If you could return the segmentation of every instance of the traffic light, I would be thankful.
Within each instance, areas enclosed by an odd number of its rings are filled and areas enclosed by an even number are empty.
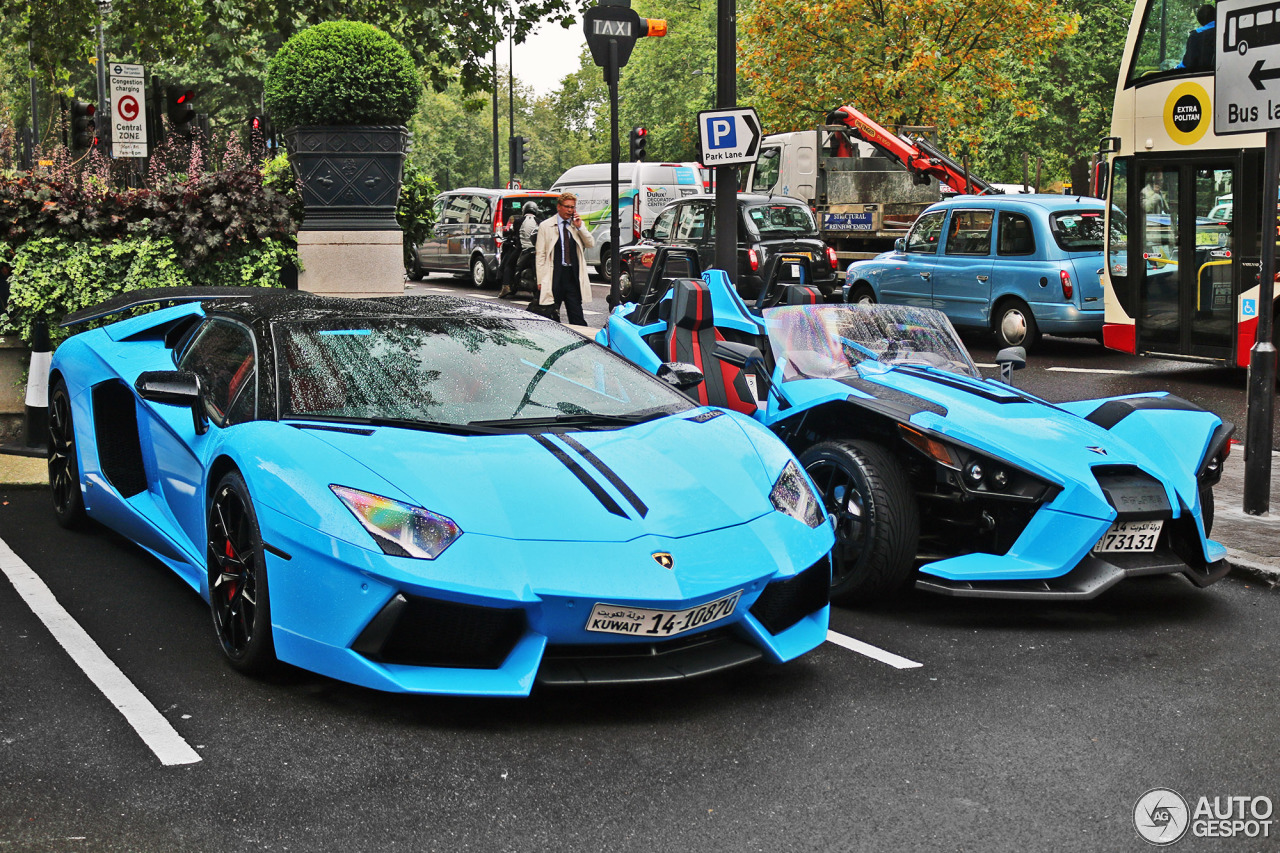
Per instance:
[[[194,91],[182,86],[171,85],[166,88],[166,112],[173,132],[180,135],[188,136],[192,133],[195,110],[193,102],[195,95]]]
[[[526,145],[529,140],[523,136],[512,136],[511,140],[510,161],[512,174],[521,174],[525,171],[526,149]]]
[[[110,156],[111,138],[111,122],[108,116],[100,114],[96,116],[94,137],[92,141],[93,146],[98,149],[103,156]]]
[[[630,133],[630,161],[639,161],[645,159],[648,133],[647,128],[641,127],[633,127]]]
[[[249,142],[248,149],[254,159],[261,159],[273,146],[274,130],[270,122],[264,115],[253,115],[248,118],[248,134]]]
[[[96,109],[94,104],[81,101],[77,99],[71,102],[69,110],[70,116],[70,148],[74,151],[86,150],[94,144],[96,133],[95,117]]]

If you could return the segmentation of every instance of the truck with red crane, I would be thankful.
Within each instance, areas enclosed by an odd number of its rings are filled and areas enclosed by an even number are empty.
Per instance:
[[[927,206],[955,193],[987,194],[1001,190],[973,174],[937,147],[928,136],[933,127],[903,127],[896,135],[852,106],[844,105],[828,113],[824,124],[812,130],[767,135],[762,139],[758,161],[747,170],[740,189],[747,192],[789,196],[807,202],[814,211],[822,238],[835,249],[843,262],[871,257],[892,247]]]

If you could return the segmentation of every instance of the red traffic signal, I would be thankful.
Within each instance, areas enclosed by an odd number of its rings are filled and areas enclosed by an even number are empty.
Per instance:
[[[648,132],[647,128],[637,126],[632,128],[630,132],[630,161],[639,161],[644,159],[646,154],[647,140]]]
[[[171,85],[166,88],[166,112],[174,132],[180,134],[190,134],[195,113],[194,103],[195,92],[182,86]]]

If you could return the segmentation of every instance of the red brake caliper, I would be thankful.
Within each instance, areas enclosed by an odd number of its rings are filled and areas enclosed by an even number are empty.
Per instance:
[[[230,540],[228,539],[225,544],[225,555],[229,558],[234,559],[235,555]],[[237,582],[232,582],[229,587],[227,597],[228,601],[233,600],[237,586]]]

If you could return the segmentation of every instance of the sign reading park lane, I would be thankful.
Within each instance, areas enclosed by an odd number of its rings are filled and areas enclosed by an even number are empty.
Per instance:
[[[703,166],[711,167],[754,163],[757,159],[762,136],[760,121],[754,108],[736,108],[698,112],[698,118]]]
[[[110,76],[110,96],[112,107],[112,156],[116,158],[148,156],[146,126],[145,87],[144,66],[119,63],[113,63],[109,66]]]
[[[1257,0],[1220,0],[1216,6],[1216,22],[1210,31],[1217,41],[1215,77],[1214,131],[1218,134],[1238,134],[1280,129],[1280,22],[1276,21],[1274,4]]]

